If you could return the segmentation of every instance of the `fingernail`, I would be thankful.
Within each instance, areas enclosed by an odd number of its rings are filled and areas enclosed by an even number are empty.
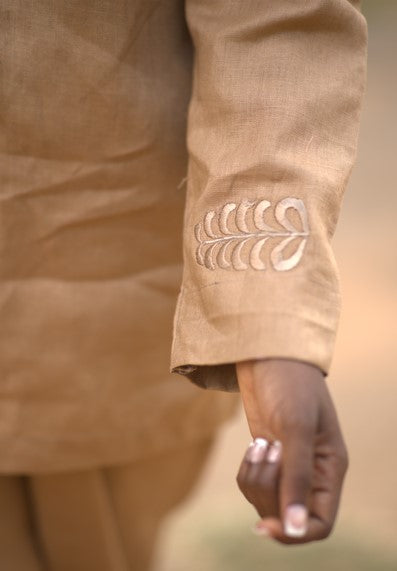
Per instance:
[[[281,455],[281,442],[279,441],[274,441],[271,445],[268,451],[267,457],[267,461],[271,463],[275,463],[280,459]]]
[[[265,458],[266,452],[268,445],[268,441],[262,438],[256,438],[249,446],[245,456],[245,460],[252,463],[259,463]]]
[[[292,537],[300,537],[304,536],[307,531],[308,521],[308,515],[306,507],[302,505],[297,504],[293,504],[288,506],[286,510],[284,525],[284,531],[287,536]]]
[[[262,522],[259,522],[252,528],[252,532],[256,535],[264,537],[266,537],[270,536],[269,530],[260,523]]]

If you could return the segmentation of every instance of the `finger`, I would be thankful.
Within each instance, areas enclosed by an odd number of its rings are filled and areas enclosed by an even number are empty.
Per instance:
[[[304,536],[298,537],[291,537],[285,533],[283,523],[280,519],[274,518],[264,518],[259,521],[254,528],[255,534],[269,537],[280,543],[287,545],[299,544],[303,544],[324,539],[331,533],[332,528],[325,522],[315,517],[309,517],[307,527],[307,531]]]
[[[251,442],[246,451],[243,459],[241,463],[237,477],[237,483],[240,490],[250,503],[254,503],[255,499],[250,480],[250,468],[260,462],[264,459],[269,444],[267,440],[262,438],[256,438]]]
[[[261,517],[279,516],[278,485],[280,467],[281,449],[281,443],[277,441],[264,446],[249,447],[241,466],[238,479],[240,489],[251,504],[252,503]]]
[[[280,440],[270,443],[263,461],[255,465],[252,465],[251,471],[248,477],[251,481],[255,492],[255,500],[253,502],[260,517],[267,517],[274,516],[279,517],[279,481],[281,454],[282,449]]]
[[[280,505],[285,535],[292,537],[302,537],[307,532],[308,526],[309,497],[311,488],[313,465],[314,431],[307,427],[294,427],[288,431],[283,439],[283,456],[280,481]]]
[[[348,453],[339,425],[335,408],[329,395],[327,406],[324,406],[320,417],[322,432],[316,439],[312,481],[312,488],[310,502],[310,514],[323,522],[322,531],[318,530],[323,537],[326,532],[330,533],[334,525],[338,510],[341,497],[344,479],[348,468]]]
[[[268,535],[277,541],[284,544],[300,544],[324,539],[328,537],[333,529],[342,489],[343,481],[347,469],[348,461],[342,444],[340,447],[330,448],[329,454],[324,454],[316,456],[312,480],[312,489],[309,502],[310,515],[308,521],[307,531],[303,536],[295,537],[287,535],[280,519],[270,518],[265,518],[260,521],[255,528],[255,532],[259,535]]]
[[[312,482],[312,488],[310,500],[310,514],[318,523],[313,531],[318,533],[318,537],[314,537],[314,539],[322,539],[330,534],[335,522],[342,492],[344,478],[347,470],[348,461],[346,456],[347,454],[342,444],[341,448],[336,445],[330,447],[328,453],[324,454],[317,454],[315,458]]]

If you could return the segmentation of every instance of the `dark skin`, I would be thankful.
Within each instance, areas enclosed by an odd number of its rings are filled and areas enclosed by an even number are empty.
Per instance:
[[[261,518],[257,528],[258,534],[266,535],[283,544],[301,544],[327,538],[332,531],[338,510],[344,478],[348,467],[348,456],[336,412],[322,371],[314,365],[291,359],[259,359],[236,363],[237,376],[247,420],[252,437],[281,442],[281,451],[278,460],[271,462],[267,459],[271,447],[259,450],[262,460],[253,462],[243,458],[237,478],[238,486],[248,501],[252,503]],[[298,521],[301,536],[287,535],[286,519],[289,512],[289,521]],[[307,517],[300,505],[307,509]],[[287,510],[290,505],[299,507]]]

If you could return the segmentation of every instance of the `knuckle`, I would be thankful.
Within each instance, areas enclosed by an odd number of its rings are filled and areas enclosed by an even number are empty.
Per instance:
[[[265,499],[266,498],[273,495],[275,490],[275,485],[271,480],[255,477],[247,480],[245,484],[245,489],[249,494],[259,498]]]
[[[245,494],[256,491],[257,486],[257,481],[255,477],[251,474],[245,472],[239,472],[236,479],[239,489]]]
[[[335,455],[335,459],[339,470],[342,474],[346,473],[349,466],[349,455],[346,447],[343,443],[338,449]]]
[[[237,479],[236,477],[238,487],[243,496],[247,499],[248,502],[253,503],[253,499],[251,490],[247,487],[245,479],[241,479],[237,477]]]
[[[240,471],[237,475],[236,480],[238,487],[241,490],[239,491],[244,491],[246,488],[246,479],[242,472]]]
[[[246,480],[244,472],[240,467],[240,469],[236,477],[236,481],[238,486],[242,492],[245,487]]]

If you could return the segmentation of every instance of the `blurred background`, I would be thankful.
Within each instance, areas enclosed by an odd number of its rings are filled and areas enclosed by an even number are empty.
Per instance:
[[[202,478],[189,500],[169,517],[163,531],[157,555],[156,571],[221,571],[250,570],[301,571],[341,569],[351,571],[389,571],[397,569],[397,335],[395,323],[397,315],[397,190],[396,186],[397,78],[397,2],[390,0],[363,0],[363,11],[367,18],[369,30],[368,81],[362,118],[358,157],[346,194],[333,243],[342,281],[343,306],[334,361],[327,381],[334,398],[350,453],[350,466],[345,485],[341,507],[335,531],[327,541],[291,549],[252,535],[251,528],[258,519],[254,510],[240,494],[234,481],[241,459],[250,438],[242,413],[222,431]]]

